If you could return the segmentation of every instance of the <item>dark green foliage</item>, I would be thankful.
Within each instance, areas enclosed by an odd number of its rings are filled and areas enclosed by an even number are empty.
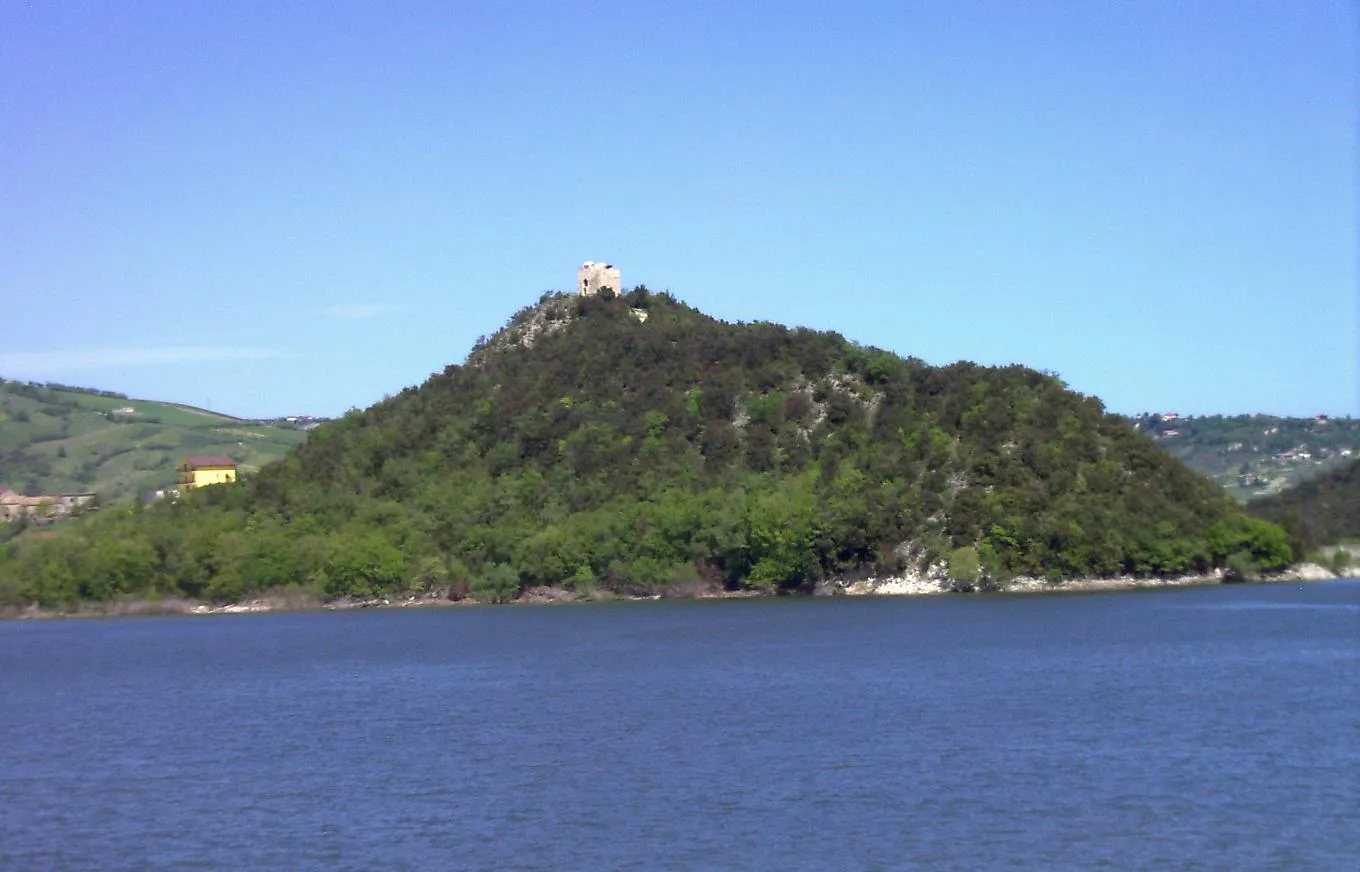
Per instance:
[[[172,504],[103,513],[46,541],[22,537],[0,555],[0,599],[58,603],[147,591],[226,599],[290,583],[329,596],[443,590],[498,601],[539,585],[643,595],[692,593],[717,587],[796,591],[857,568],[902,569],[909,561],[947,561],[968,585],[986,585],[1020,574],[1053,578],[1124,573],[1154,575],[1211,569],[1241,550],[1262,566],[1288,562],[1288,544],[1278,528],[1246,518],[1220,490],[1172,460],[1122,420],[1050,376],[1017,366],[987,368],[964,362],[940,368],[848,342],[838,335],[769,324],[722,324],[662,294],[640,288],[617,296],[546,296],[469,356],[416,387],[317,429],[297,451],[240,485],[206,488]]]
[[[1345,539],[1360,537],[1360,460],[1356,460],[1328,473],[1272,496],[1253,501],[1248,508],[1253,514],[1283,526],[1289,533],[1297,552],[1301,554],[1317,546],[1337,543]]]

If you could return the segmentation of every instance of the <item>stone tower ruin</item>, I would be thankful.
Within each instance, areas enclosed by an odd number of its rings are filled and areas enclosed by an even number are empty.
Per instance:
[[[607,287],[617,294],[622,292],[622,287],[619,269],[610,264],[587,261],[578,268],[577,283],[578,293],[583,296],[592,296],[598,294],[600,290]]]

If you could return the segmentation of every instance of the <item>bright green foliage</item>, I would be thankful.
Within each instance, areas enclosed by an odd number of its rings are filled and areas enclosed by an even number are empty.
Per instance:
[[[817,510],[813,478],[806,475],[781,481],[747,496],[746,524],[749,559],[752,565],[748,580],[755,587],[797,586],[819,576],[818,555],[815,547],[822,534],[822,521]]]
[[[488,567],[472,582],[471,592],[474,597],[487,602],[502,603],[514,598],[518,593],[520,584],[518,575],[513,567],[506,564],[498,563]]]
[[[981,565],[977,549],[970,546],[963,546],[952,551],[948,560],[948,572],[951,579],[965,586],[970,587],[978,581],[981,575]]]
[[[406,558],[381,529],[353,529],[346,534],[335,538],[322,570],[326,593],[335,596],[347,594],[362,596],[392,593],[402,584],[406,567]]]
[[[0,602],[67,602],[151,591],[231,600],[281,583],[303,584],[326,596],[442,590],[498,601],[540,584],[630,594],[675,594],[716,586],[806,591],[821,580],[867,566],[894,572],[908,559],[947,560],[963,580],[1207,571],[1241,550],[1265,568],[1288,560],[1288,543],[1277,527],[1248,519],[1220,490],[1169,458],[1121,419],[1047,375],[1017,366],[990,369],[965,362],[940,368],[848,342],[837,335],[764,323],[728,325],[641,287],[617,299],[550,296],[518,314],[505,330],[426,383],[317,429],[297,451],[237,487],[196,490],[177,503],[106,512],[67,526],[50,542],[25,534],[0,547]]]
[[[1244,553],[1261,569],[1269,571],[1283,568],[1291,562],[1293,554],[1287,535],[1283,529],[1271,523],[1252,517],[1243,517],[1232,521],[1216,523],[1209,531],[1208,543],[1212,556],[1218,559],[1225,559],[1233,553]]]

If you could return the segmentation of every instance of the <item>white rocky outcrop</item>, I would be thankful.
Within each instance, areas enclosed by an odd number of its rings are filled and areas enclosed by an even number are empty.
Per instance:
[[[1208,573],[1163,577],[1143,577],[1124,575],[1102,578],[1086,578],[1068,579],[1055,583],[1043,578],[1020,576],[1004,583],[991,586],[968,585],[949,579],[945,565],[933,564],[925,571],[907,570],[897,575],[882,577],[873,576],[851,580],[839,580],[830,583],[828,592],[852,595],[921,595],[991,589],[995,592],[1014,593],[1032,593],[1176,588],[1224,583],[1224,572],[1221,568]],[[1263,582],[1302,582],[1331,580],[1339,576],[1324,567],[1313,563],[1302,563],[1263,578]]]
[[[923,571],[919,569],[908,569],[898,574],[889,576],[873,576],[852,580],[846,580],[835,582],[839,592],[849,595],[917,595],[949,593],[955,589],[955,585],[948,577],[943,564],[933,563]]]
[[[1301,563],[1287,569],[1270,580],[1289,581],[1319,581],[1335,579],[1337,575],[1328,569],[1315,563]]]
[[[851,595],[917,595],[986,590],[1009,593],[1034,593],[1076,591],[1103,591],[1162,588],[1221,583],[1223,576],[1222,569],[1206,574],[1192,574],[1161,578],[1144,578],[1128,575],[1105,578],[1082,578],[1051,582],[1043,578],[1020,576],[1003,583],[978,585],[960,582],[949,578],[944,564],[936,563],[924,570],[907,570],[897,575],[882,577],[874,576],[853,580],[835,581],[835,592]]]
[[[1069,579],[1054,583],[1045,579],[1023,576],[1013,579],[1003,587],[1005,592],[1024,593],[1062,591],[1090,591],[1162,588],[1221,583],[1223,576],[1222,569],[1204,574],[1190,574],[1168,577],[1142,577],[1123,575],[1104,578],[1087,578]]]

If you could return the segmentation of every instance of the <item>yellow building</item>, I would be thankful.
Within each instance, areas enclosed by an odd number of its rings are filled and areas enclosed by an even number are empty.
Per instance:
[[[179,486],[183,488],[193,488],[212,484],[229,483],[237,481],[237,462],[231,458],[223,455],[214,456],[195,456],[187,457],[178,465],[179,479]]]

